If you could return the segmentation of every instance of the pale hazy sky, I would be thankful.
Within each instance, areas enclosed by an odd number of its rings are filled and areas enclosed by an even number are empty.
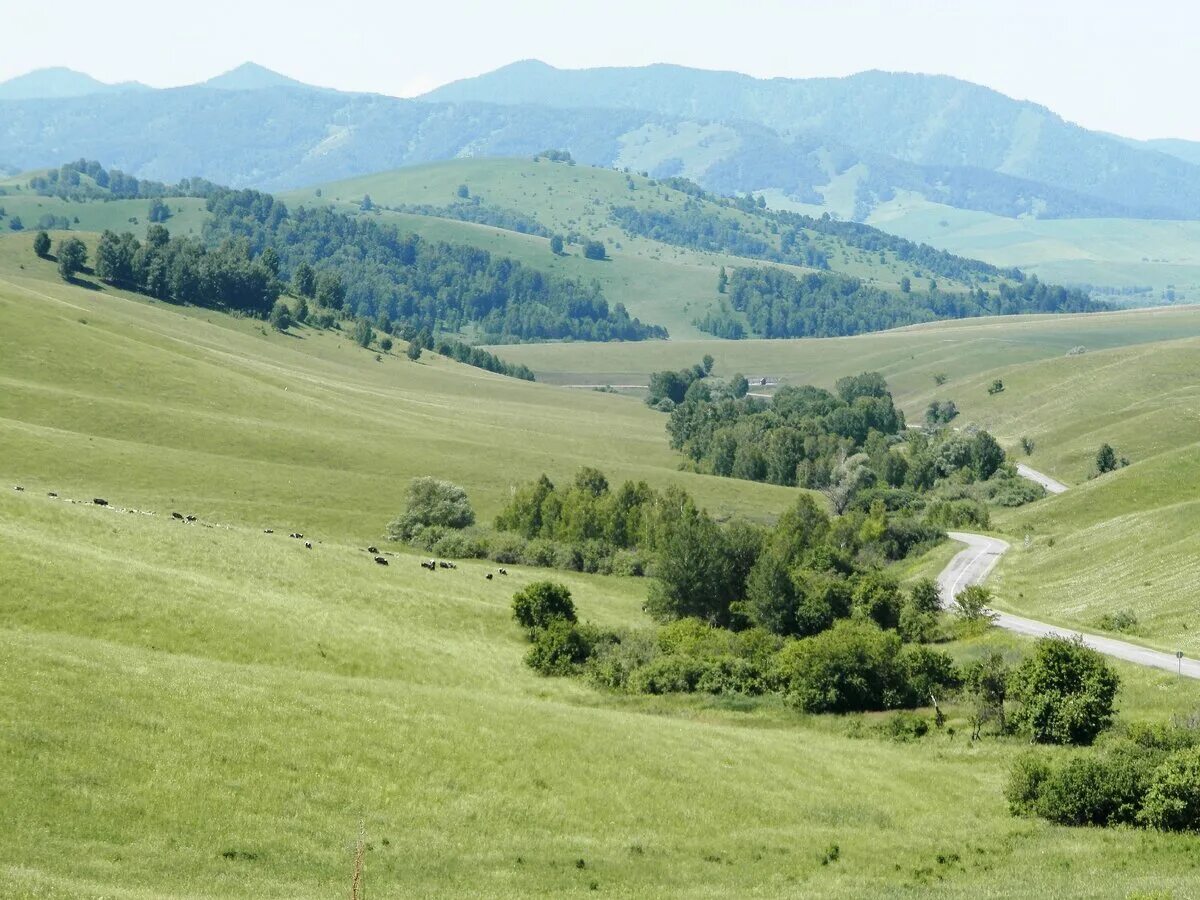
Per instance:
[[[1172,136],[1200,140],[1200,109],[1194,102],[1200,35],[1200,6],[1185,0],[835,0],[594,0],[435,0],[376,2],[365,0],[198,0],[185,4],[170,0],[54,0],[50,4],[0,0],[0,81],[40,66],[67,65],[108,81],[136,79],[160,87],[196,82],[249,59],[309,83],[409,97],[451,80],[478,74],[519,59],[536,58],[566,68],[668,62],[704,68],[735,70],[762,77],[840,76],[871,68],[952,74],[1043,105],[1082,125],[1141,138]]]

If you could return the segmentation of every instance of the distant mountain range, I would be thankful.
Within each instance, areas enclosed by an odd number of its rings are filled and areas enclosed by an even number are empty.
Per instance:
[[[107,85],[66,69],[43,70],[0,84],[0,163],[29,170],[84,156],[144,177],[172,180],[193,174],[231,185],[287,188],[428,161],[467,156],[528,155],[549,147],[569,149],[581,163],[632,168],[659,177],[682,175],[722,193],[768,192],[773,202],[820,208],[836,194],[855,218],[865,218],[875,206],[904,190],[945,205],[1011,216],[1200,219],[1200,145],[1185,141],[1137,142],[1084,129],[1035,104],[1014,100],[992,90],[948,77],[872,72],[836,79],[757,79],[743,75],[660,65],[637,68],[563,70],[529,60],[440,88],[416,100],[340,92],[307,85],[250,63],[196,86],[157,90],[137,84]]]

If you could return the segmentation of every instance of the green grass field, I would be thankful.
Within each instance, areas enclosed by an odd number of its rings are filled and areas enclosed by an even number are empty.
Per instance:
[[[904,193],[877,208],[867,220],[870,224],[901,236],[1001,266],[1017,266],[1048,281],[1092,284],[1118,288],[1150,287],[1159,299],[1168,287],[1174,288],[1178,297],[1195,303],[1200,297],[1200,222],[1129,219],[1014,219],[927,202],[919,196]]]
[[[682,484],[715,512],[771,517],[795,496],[785,489],[680,472],[663,434],[664,418],[627,399],[502,378],[425,355],[419,363],[360,350],[339,333],[272,334],[257,322],[62,283],[21,234],[0,240],[0,752],[0,896],[50,898],[328,897],[348,894],[354,841],[365,832],[367,896],[890,897],[1191,897],[1196,879],[1195,838],[1128,831],[1073,830],[1010,817],[1000,794],[1007,766],[1025,748],[1019,739],[966,742],[960,710],[949,710],[958,730],[902,745],[879,733],[880,716],[803,717],[779,706],[709,700],[608,697],[577,681],[539,678],[523,665],[524,641],[508,615],[513,590],[547,573],[510,566],[511,577],[485,581],[483,562],[430,574],[405,552],[381,568],[361,549],[399,509],[408,477],[429,473],[464,483],[484,518],[496,511],[512,482],[592,463],[614,476]],[[1120,511],[1109,491],[1138,475],[1167,493],[1169,452],[1025,513],[1081,523]],[[583,617],[605,625],[641,624],[646,581],[554,573],[571,587]],[[1122,717],[1160,719],[1197,709],[1200,685],[1123,666]],[[831,343],[824,372],[859,371],[874,353],[902,357],[885,335]],[[949,646],[960,658],[1021,645],[999,634]],[[936,571],[952,548],[943,547],[902,574]],[[65,502],[98,496],[155,516]],[[1129,342],[1150,340],[1149,317],[1128,320]],[[1053,320],[1044,355],[1057,362],[1063,323]],[[964,340],[954,378],[978,375]],[[311,552],[284,534],[293,528],[316,540]],[[172,521],[171,510],[199,515],[195,526]],[[1037,321],[1003,323],[1025,329],[1031,349]],[[655,344],[666,354],[703,345]]]

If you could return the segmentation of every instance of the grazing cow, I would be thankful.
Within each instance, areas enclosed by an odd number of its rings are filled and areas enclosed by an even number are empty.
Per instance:
[[[14,490],[18,492],[23,492],[24,490],[23,486],[14,486]]]
[[[290,533],[289,537],[295,539],[301,539],[304,537],[302,533],[294,532]]]
[[[507,570],[503,568],[499,568],[499,574],[502,575],[507,576],[508,574]]]
[[[759,386],[766,386],[768,382],[766,377],[762,377],[759,382]]]
[[[487,573],[485,577],[486,577],[487,580],[491,580],[494,578],[493,577],[492,573]]]
[[[55,492],[49,492],[47,497],[53,498],[57,498],[58,494]]]
[[[172,518],[176,520],[183,520],[184,516],[177,512],[172,512]]]
[[[432,571],[434,571],[436,567],[433,561],[421,561],[420,565],[423,568]]]
[[[184,518],[188,522],[195,522],[197,519],[197,517],[193,515],[188,515]]]
[[[273,533],[273,529],[264,529],[264,533],[267,534],[271,534]]]
[[[368,553],[374,554],[379,554],[378,548],[373,546],[368,546],[370,547],[366,548]]]
[[[385,566],[389,565],[388,561],[384,557],[380,556],[375,556],[374,560],[377,564]]]
[[[98,506],[105,507],[109,505],[108,501],[104,499],[100,498],[94,498],[93,503]]]
[[[306,549],[307,549],[311,550],[313,547],[312,543],[306,541],[305,544]]]

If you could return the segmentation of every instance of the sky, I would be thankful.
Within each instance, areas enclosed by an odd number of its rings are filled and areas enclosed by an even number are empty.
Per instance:
[[[1200,33],[1200,5],[1183,0],[1140,0],[1136,4],[1103,0],[753,0],[601,0],[592,4],[559,0],[392,0],[383,3],[364,0],[208,0],[204,3],[151,0],[57,0],[51,5],[0,0],[5,39],[0,61],[0,81],[44,66],[65,65],[106,81],[138,80],[160,88],[196,82],[250,60],[306,82],[337,88],[409,96],[522,59],[536,58],[563,68],[640,65],[663,62],[770,77],[840,76],[869,69],[947,74],[989,86],[1008,95],[1038,102],[1082,126],[1138,138],[1177,137],[1200,140],[1200,109],[1189,101],[1196,65],[1196,35]]]

